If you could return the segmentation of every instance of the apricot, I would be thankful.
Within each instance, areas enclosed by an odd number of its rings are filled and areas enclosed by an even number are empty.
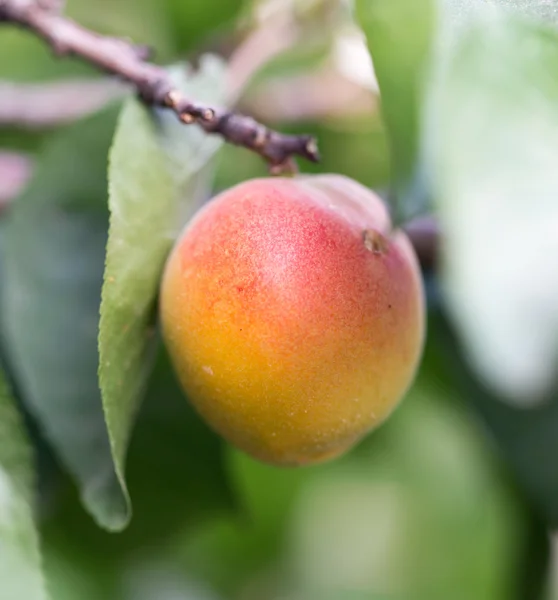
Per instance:
[[[188,225],[169,256],[161,286],[161,315],[164,339],[186,395],[208,424],[234,445],[261,461],[279,465],[302,465],[323,461],[341,455],[390,414],[412,381],[422,351],[424,326],[424,299],[418,264],[410,243],[402,232],[392,232],[388,213],[379,197],[353,180],[337,175],[253,179],[222,193],[203,207]]]

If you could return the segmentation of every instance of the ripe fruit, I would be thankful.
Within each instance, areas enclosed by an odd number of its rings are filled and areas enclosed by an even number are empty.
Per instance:
[[[424,321],[423,293],[415,253],[403,232],[390,233],[389,216],[379,197],[357,183],[339,175],[249,180],[219,195],[192,219],[170,255],[162,281],[161,310],[164,336],[177,372],[191,402],[211,426],[236,446],[260,460],[279,465],[298,465],[319,462],[339,455],[388,416],[412,381],[422,349]]]

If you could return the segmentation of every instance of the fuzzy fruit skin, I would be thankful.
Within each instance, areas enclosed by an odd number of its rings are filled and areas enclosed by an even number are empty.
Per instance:
[[[191,402],[211,427],[236,446],[256,458],[275,465],[302,465],[324,461],[343,453],[388,416],[404,394],[413,379],[422,352],[425,316],[424,297],[417,260],[406,236],[399,231],[390,235],[390,219],[380,198],[356,182],[336,174],[290,178],[266,178],[247,181],[217,196],[192,219],[169,256],[161,287],[161,312],[163,332],[175,369]]]

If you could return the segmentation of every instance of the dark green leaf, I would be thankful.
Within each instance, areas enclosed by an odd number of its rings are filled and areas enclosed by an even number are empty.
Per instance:
[[[447,318],[437,312],[430,316],[429,339],[425,360],[431,366],[434,377],[441,388],[461,398],[478,412],[496,441],[506,461],[512,469],[517,479],[549,526],[555,528],[558,524],[558,471],[550,458],[558,454],[558,394],[551,401],[539,407],[525,409],[507,405],[483,385],[467,365],[462,349]]]
[[[434,0],[356,0],[357,18],[366,35],[382,97],[382,111],[390,138],[393,175],[394,207],[394,218],[398,223],[424,211],[426,203],[424,187],[422,181],[422,168],[419,162],[422,105],[425,79],[428,73],[429,61],[434,29]]]
[[[545,520],[526,502],[526,513],[525,517],[526,530],[525,543],[516,563],[514,581],[517,591],[516,600],[546,600],[548,587],[552,566],[552,553],[551,540],[548,534],[548,528]]]
[[[159,6],[160,11],[164,6],[164,12],[168,19],[168,24],[177,45],[179,51],[190,50],[197,47],[202,43],[206,43],[206,38],[213,36],[227,25],[232,28],[235,18],[246,3],[245,0],[187,0],[164,0]]]
[[[198,206],[205,189],[208,162],[220,145],[220,138],[210,137],[196,127],[185,127],[172,113],[159,112],[154,116],[135,99],[130,98],[123,108],[110,154],[109,173],[109,206],[111,215],[102,298],[99,338],[99,378],[105,414],[116,472],[125,494],[125,459],[131,431],[151,370],[154,353],[154,330],[156,301],[161,274],[168,252],[185,221]],[[184,93],[198,100],[220,105],[223,101],[222,84],[223,66],[216,58],[207,56],[202,60],[199,73],[184,81],[182,73],[175,73]]]
[[[139,44],[146,44],[156,49],[158,58],[166,58],[174,48],[174,42],[169,34],[167,16],[161,10],[160,0],[111,0],[106,5],[88,0],[73,0],[67,4],[67,14],[82,25],[103,34],[130,39]],[[16,27],[3,26],[0,35],[0,79],[8,81],[28,81],[34,83],[51,79],[85,77],[98,77],[103,74],[98,69],[81,59],[66,56],[62,61],[42,39]]]
[[[444,254],[445,294],[469,357],[484,380],[506,400],[525,405],[540,401],[555,383],[558,352],[558,238],[555,231],[558,220],[558,172],[556,165],[558,154],[558,80],[555,73],[558,60],[558,33],[553,29],[494,11],[490,19],[484,18],[462,30],[459,39],[453,44],[435,81],[429,120],[430,173],[445,235]]]
[[[159,535],[174,531],[178,524],[186,523],[191,525],[210,514],[234,507],[235,501],[227,473],[224,454],[225,443],[219,436],[209,429],[187,400],[175,374],[166,350],[161,343],[153,373],[130,445],[128,468],[128,477],[134,501],[136,518],[129,529],[130,537],[144,538],[149,535]]]
[[[4,600],[46,600],[45,584],[42,576],[38,536],[33,518],[34,488],[33,464],[31,450],[27,441],[23,423],[18,412],[2,371],[0,370],[0,555],[0,597]]]
[[[234,503],[225,466],[222,440],[207,427],[184,396],[163,345],[159,344],[156,361],[131,439],[127,463],[127,481],[134,504],[134,517],[127,529],[116,536],[100,529],[85,517],[75,498],[75,491],[69,488],[44,524],[44,538],[55,545],[64,545],[66,554],[104,563],[103,569],[110,567],[117,570],[122,562],[127,563],[130,556],[142,552],[148,559],[153,549],[157,555],[177,536],[183,535],[186,528],[197,527],[208,517],[229,512]]]
[[[113,107],[59,133],[44,147],[33,179],[26,191],[14,204],[6,223],[4,246],[5,283],[2,287],[2,323],[6,340],[6,351],[24,400],[65,465],[77,480],[85,504],[101,525],[111,528],[121,527],[126,517],[126,503],[114,474],[98,384],[97,328],[108,221],[106,167],[108,151],[117,113]]]

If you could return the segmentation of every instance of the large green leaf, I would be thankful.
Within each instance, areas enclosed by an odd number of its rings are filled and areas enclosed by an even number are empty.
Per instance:
[[[558,0],[492,0],[488,1],[484,0],[438,0],[447,11],[448,15],[454,23],[460,23],[477,14],[481,11],[493,10],[495,6],[511,11],[512,10],[521,15],[536,18],[548,22],[558,22]]]
[[[123,108],[110,154],[109,173],[109,194],[110,224],[102,298],[99,338],[99,379],[116,472],[125,494],[125,459],[132,426],[150,374],[156,345],[154,334],[156,301],[161,274],[168,253],[180,229],[198,206],[205,189],[208,162],[220,146],[220,138],[209,137],[196,127],[186,127],[172,114],[160,112],[155,115],[131,97]],[[174,73],[184,93],[199,100],[219,104],[223,102],[223,65],[215,57],[207,56],[202,60],[199,72],[187,79],[179,71]]]
[[[426,349],[425,362],[429,364],[440,388],[462,399],[475,409],[482,418],[517,480],[549,527],[554,528],[558,527],[558,471],[550,458],[558,454],[558,395],[544,405],[528,409],[508,405],[482,383],[467,364],[461,345],[450,322],[444,314],[436,312],[430,315],[429,342]]]
[[[109,172],[109,204],[111,215],[102,298],[99,337],[99,351],[100,355],[99,376],[104,408],[115,465],[121,485],[125,490],[124,462],[133,420],[147,380],[150,374],[154,340],[153,303],[162,264],[170,242],[168,215],[174,205],[174,188],[148,111],[134,99],[129,99],[122,112],[111,153]]]
[[[46,600],[45,586],[41,569],[41,562],[38,536],[33,518],[34,490],[33,464],[31,450],[27,441],[22,420],[19,415],[3,373],[0,369],[0,557],[0,597],[4,600]]]
[[[422,181],[422,168],[419,161],[422,104],[425,79],[428,73],[431,49],[435,26],[435,0],[356,0],[356,12],[358,21],[366,35],[382,97],[382,110],[390,139],[393,175],[393,208],[396,221],[405,220],[422,212],[426,206],[425,191]]]
[[[485,18],[463,29],[436,78],[429,118],[430,171],[445,238],[443,259],[446,297],[470,359],[483,379],[506,399],[524,405],[542,400],[556,382],[556,366],[558,362],[558,172],[558,80],[555,75],[558,58],[558,34],[551,28],[494,11],[490,19]]]
[[[500,11],[530,17],[547,22],[558,22],[558,0],[355,0],[357,21],[364,31],[372,57],[382,99],[382,111],[390,140],[393,177],[391,200],[395,221],[402,222],[427,211],[430,205],[429,180],[423,157],[425,91],[428,85],[433,63],[445,61],[447,52],[463,28],[476,19],[487,18]]]
[[[1,313],[6,353],[25,402],[65,465],[77,480],[85,505],[102,525],[113,528],[121,526],[126,514],[126,504],[114,473],[98,384],[97,328],[108,221],[106,168],[107,156],[117,114],[113,107],[59,133],[46,144],[39,158],[34,177],[24,194],[15,201],[7,219],[4,243],[5,282],[1,289],[2,299]]]
[[[140,553],[147,559],[154,554],[159,557],[170,544],[188,528],[197,527],[215,513],[228,515],[234,504],[223,456],[224,441],[213,433],[196,413],[185,397],[175,374],[164,346],[160,343],[154,367],[131,439],[127,462],[127,481],[134,504],[134,517],[127,529],[116,536],[100,529],[86,516],[76,500],[73,488],[63,489],[54,508],[43,522],[43,535],[46,543],[77,560],[99,564],[98,573],[118,571]]]

